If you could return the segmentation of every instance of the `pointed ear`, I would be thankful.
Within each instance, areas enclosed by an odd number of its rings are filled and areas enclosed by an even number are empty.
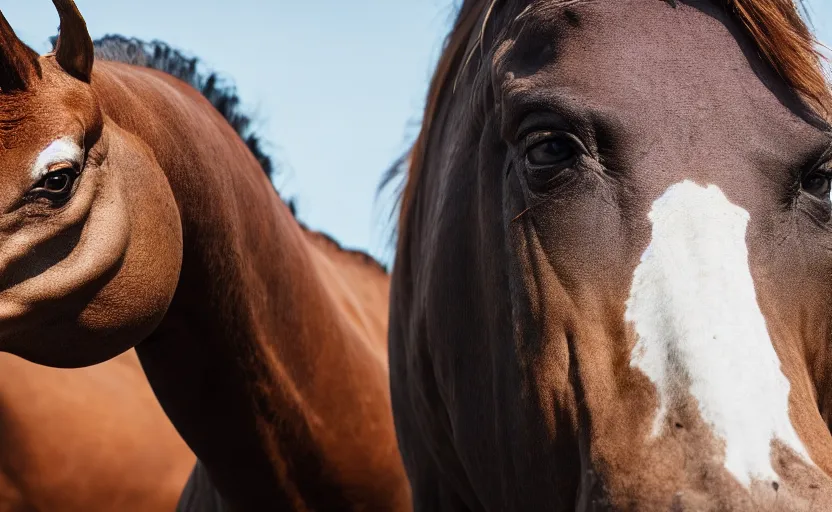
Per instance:
[[[32,79],[40,73],[40,69],[38,61],[39,55],[19,39],[2,13],[0,11],[0,91],[7,92],[18,90],[25,90]]]
[[[94,48],[84,20],[76,6],[73,0],[52,0],[59,13],[60,19],[60,29],[55,51],[57,61],[64,71],[76,78],[85,82],[90,82],[94,59]]]

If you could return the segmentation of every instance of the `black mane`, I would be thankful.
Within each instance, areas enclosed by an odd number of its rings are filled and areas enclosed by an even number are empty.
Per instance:
[[[95,57],[102,60],[120,62],[155,69],[171,75],[187,83],[199,91],[224,117],[239,135],[259,162],[264,172],[270,179],[274,177],[276,167],[272,159],[263,150],[263,140],[252,128],[252,119],[242,111],[241,101],[237,93],[235,85],[229,80],[223,78],[215,72],[205,72],[200,69],[200,60],[196,57],[191,57],[163,42],[156,40],[149,42],[136,38],[129,38],[119,35],[107,35],[94,41]],[[53,49],[57,40],[56,36],[51,38]]]
[[[107,35],[94,41],[95,57],[102,60],[117,62],[146,67],[167,73],[183,81],[198,90],[224,117],[239,135],[259,162],[263,170],[271,181],[277,170],[270,156],[266,154],[262,148],[262,138],[251,129],[252,119],[242,111],[241,102],[233,82],[223,78],[215,72],[200,71],[200,60],[196,57],[191,57],[163,42],[156,40],[149,42],[136,38],[129,38],[119,35]],[[346,248],[331,236],[322,232],[317,232],[340,251],[353,255],[363,261],[374,265],[387,274],[388,269],[365,251]],[[294,198],[281,198],[288,206],[292,215],[305,231],[314,232],[297,218],[297,208]],[[57,41],[57,35],[50,39],[53,49]]]

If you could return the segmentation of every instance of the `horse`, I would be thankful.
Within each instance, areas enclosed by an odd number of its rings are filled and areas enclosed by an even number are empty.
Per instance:
[[[35,365],[10,354],[0,354],[0,511],[15,512],[38,510],[75,512],[108,511],[174,511],[195,462],[194,456],[164,414],[145,377],[134,350],[113,359],[95,366],[73,370],[62,370]]]
[[[389,353],[394,420],[417,511],[469,510],[800,511],[832,509],[832,372],[832,237],[830,95],[816,41],[791,0],[464,0],[431,80],[421,131],[411,151],[399,205],[396,257],[392,271]]]
[[[371,338],[377,340],[386,340],[390,278],[386,268],[373,258],[362,251],[345,249],[334,239],[324,233],[311,230],[305,224],[298,222],[308,243],[327,257],[326,265],[342,277],[333,281],[340,287],[349,287],[342,292],[353,297],[350,301],[357,305],[363,305],[355,310],[354,314],[362,316],[360,320],[369,333]],[[204,466],[198,462],[191,475],[180,498],[177,512],[195,511],[196,512],[229,510],[228,506],[212,484]],[[409,510],[408,503],[399,503],[386,508],[380,504],[378,508],[354,507],[365,510]],[[325,505],[320,510],[351,508],[331,502]]]
[[[0,511],[48,510],[75,511],[171,511],[176,508],[196,459],[164,414],[147,381],[133,349],[119,357],[92,367],[70,370],[62,370],[35,365],[10,354],[0,355]],[[158,41],[152,43],[112,35],[94,41],[95,57],[150,67],[170,74],[197,88],[219,111],[246,143],[269,178],[275,167],[270,157],[262,151],[259,136],[250,130],[250,118],[240,111],[240,102],[233,87],[221,82],[216,73],[204,74],[197,71],[198,61]]]
[[[397,447],[390,402],[386,339],[382,334],[388,312],[383,278],[374,293],[364,272],[342,273],[331,256],[299,226],[240,137],[198,91],[169,75],[151,69],[97,60],[84,20],[72,0],[52,0],[61,18],[56,50],[41,57],[20,41],[4,17],[0,21],[0,170],[5,185],[0,193],[0,349],[41,365],[67,368],[88,366],[112,358],[134,347],[150,384],[168,417],[196,456],[197,491],[227,509],[305,509],[408,510],[411,505],[410,487]],[[378,305],[361,301],[372,295],[380,298]]]

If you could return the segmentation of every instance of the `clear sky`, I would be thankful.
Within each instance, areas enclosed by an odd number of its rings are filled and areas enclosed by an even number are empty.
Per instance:
[[[312,227],[327,232],[347,246],[367,249],[377,256],[386,255],[382,216],[386,211],[383,201],[376,203],[375,188],[388,165],[405,150],[416,131],[412,123],[420,118],[428,80],[453,13],[452,0],[239,0],[76,0],[94,38],[113,33],[145,39],[159,39],[201,58],[210,67],[233,79],[245,104],[258,121],[260,129],[283,173],[275,182],[283,192],[298,198],[300,218]],[[48,37],[56,33],[57,15],[50,0],[0,0],[0,7],[21,38],[41,53],[49,50]],[[821,40],[832,45],[832,1],[810,0],[811,15]]]

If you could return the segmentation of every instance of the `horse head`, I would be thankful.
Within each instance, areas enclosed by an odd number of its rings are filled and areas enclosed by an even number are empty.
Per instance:
[[[434,76],[422,131],[415,147],[404,197],[393,283],[390,345],[393,400],[400,442],[418,504],[457,503],[473,510],[807,510],[832,504],[832,439],[827,424],[832,404],[832,223],[830,134],[823,118],[831,104],[812,38],[790,0],[465,1]]]
[[[37,363],[59,366],[82,366],[106,360],[136,344],[158,324],[168,307],[176,288],[182,255],[181,228],[173,196],[161,170],[148,146],[113,123],[101,110],[102,97],[91,85],[95,80],[93,46],[84,21],[72,0],[53,0],[62,21],[55,52],[40,57],[17,37],[6,19],[0,13],[0,176],[3,183],[0,201],[0,350],[11,352]]]

